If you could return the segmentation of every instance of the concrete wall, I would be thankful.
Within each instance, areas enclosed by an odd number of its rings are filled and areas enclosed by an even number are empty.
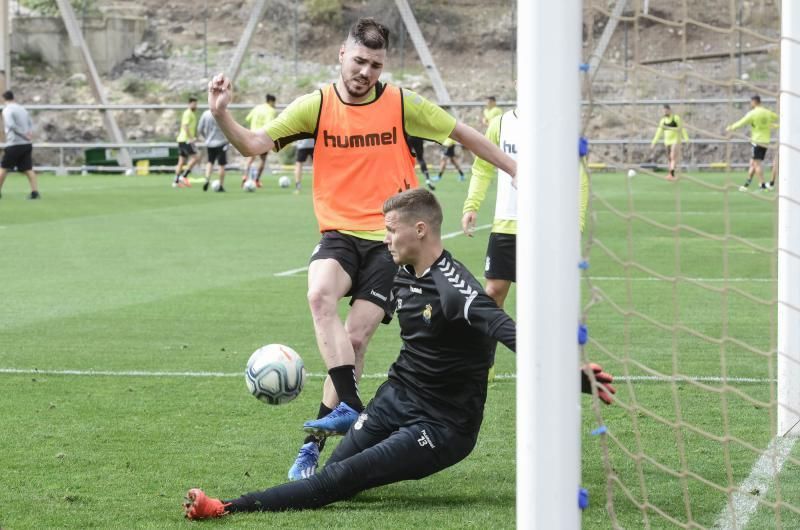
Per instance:
[[[45,62],[56,68],[70,72],[83,72],[83,65],[79,51],[71,45],[67,31],[60,17],[16,17],[12,19],[11,42],[11,52],[20,54],[41,56]],[[132,55],[135,47],[141,42],[146,26],[146,19],[138,17],[109,17],[107,18],[87,18],[82,22],[79,18],[78,23],[83,25],[83,33],[98,72],[106,75],[117,65]]]

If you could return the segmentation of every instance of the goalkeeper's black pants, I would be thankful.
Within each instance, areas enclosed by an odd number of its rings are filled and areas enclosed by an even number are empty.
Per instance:
[[[385,382],[374,398],[334,451],[323,470],[310,478],[288,483],[259,492],[246,494],[230,501],[229,512],[253,511],[276,511],[317,508],[351,497],[364,490],[404,480],[418,480],[451,466],[464,459],[472,450],[477,439],[477,431],[465,434],[426,416],[406,395],[404,390]]]

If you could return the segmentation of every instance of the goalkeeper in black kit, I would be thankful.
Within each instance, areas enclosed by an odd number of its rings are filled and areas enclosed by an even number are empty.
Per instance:
[[[395,262],[400,265],[392,291],[396,314],[400,324],[402,344],[399,356],[389,370],[388,378],[334,451],[322,471],[307,478],[229,500],[212,499],[199,489],[189,489],[184,509],[188,519],[214,518],[237,512],[270,511],[319,508],[351,497],[364,490],[400,481],[421,479],[455,464],[467,457],[475,445],[482,420],[487,391],[487,377],[495,342],[499,341],[514,351],[516,346],[516,324],[484,291],[472,274],[443,248],[441,238],[442,210],[434,195],[420,188],[406,191],[389,198],[383,206],[387,233],[385,240]],[[615,390],[611,384],[613,379],[596,364],[585,369],[593,373],[598,397],[609,403]],[[592,384],[588,375],[581,370],[583,392],[590,393]]]

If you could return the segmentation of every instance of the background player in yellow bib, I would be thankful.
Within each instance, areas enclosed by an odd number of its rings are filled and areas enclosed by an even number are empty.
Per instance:
[[[740,191],[747,191],[754,174],[758,177],[761,189],[771,189],[774,184],[775,172],[773,172],[773,182],[768,184],[764,182],[762,164],[765,158],[768,146],[771,140],[771,129],[777,127],[778,115],[762,106],[760,95],[753,95],[751,99],[751,110],[737,122],[728,126],[726,131],[732,131],[746,125],[750,126],[752,151],[747,181],[740,187]]]
[[[496,96],[488,96],[486,106],[483,110],[482,122],[484,126],[488,126],[494,118],[503,115],[503,111],[496,104]]]
[[[684,143],[689,141],[688,134],[683,125],[681,117],[672,112],[670,105],[664,103],[663,108],[663,116],[659,122],[655,135],[651,143],[651,151],[654,149],[656,144],[663,134],[664,138],[664,143],[668,160],[669,178],[674,180],[676,170],[680,162],[680,152],[681,136]]]
[[[304,138],[315,138],[313,194],[314,208],[323,237],[311,257],[308,275],[308,299],[319,349],[328,370],[317,420],[306,421],[303,429],[309,432],[288,475],[293,481],[314,475],[325,436],[345,434],[364,408],[357,387],[368,343],[380,322],[391,314],[391,288],[397,269],[385,244],[384,200],[405,189],[417,187],[414,160],[406,137],[417,136],[441,143],[450,138],[512,175],[516,173],[516,163],[479,133],[414,92],[379,82],[389,43],[389,29],[372,19],[361,19],[353,25],[339,51],[340,73],[337,82],[295,100],[263,131],[251,131],[236,123],[226,108],[232,99],[232,84],[222,73],[209,82],[209,107],[228,139],[245,157],[260,154]],[[350,296],[351,308],[343,323],[336,308],[340,299]]]
[[[245,119],[249,126],[251,131],[263,131],[269,123],[274,120],[277,115],[277,111],[274,106],[276,102],[276,97],[271,94],[267,94],[265,98],[265,102],[253,108],[248,114]],[[242,176],[242,187],[248,178],[254,181],[258,187],[262,187],[260,180],[263,172],[266,168],[268,174],[271,174],[267,161],[267,153],[262,153],[258,155],[260,160],[257,168],[252,167],[256,157],[248,157],[245,169]]]
[[[188,101],[188,106],[182,114],[179,133],[176,139],[178,143],[179,157],[172,186],[177,187],[190,186],[188,179],[188,175],[199,159],[199,155],[195,146],[198,120],[196,111],[197,107],[197,98],[191,96]]]

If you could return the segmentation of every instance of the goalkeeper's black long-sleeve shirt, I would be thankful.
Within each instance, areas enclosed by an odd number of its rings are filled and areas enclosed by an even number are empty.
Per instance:
[[[488,373],[496,341],[500,341],[513,351],[516,347],[516,327],[514,322],[485,292],[480,284],[468,270],[445,250],[434,264],[419,279],[409,265],[400,268],[393,287],[395,311],[399,321],[403,343],[399,357],[389,370],[389,382],[406,388],[425,413],[462,431],[476,431],[481,424],[486,397]]]

